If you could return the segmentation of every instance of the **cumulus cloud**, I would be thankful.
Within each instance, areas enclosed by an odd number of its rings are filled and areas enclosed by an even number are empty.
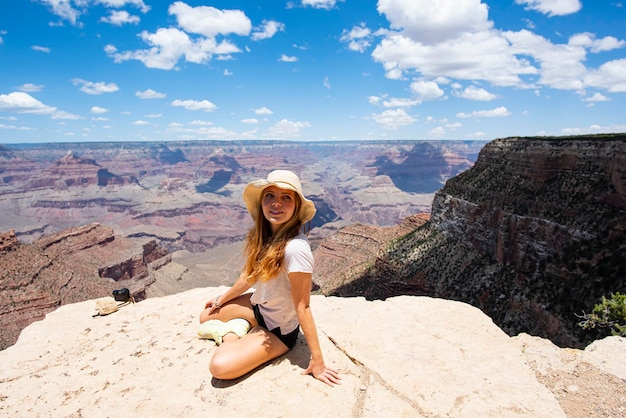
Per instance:
[[[279,61],[284,62],[297,62],[298,60],[298,58],[294,56],[288,56],[284,54],[282,54],[279,59]]]
[[[498,96],[489,92],[485,89],[474,86],[469,86],[461,91],[457,91],[453,92],[454,95],[468,100],[479,101],[490,101],[496,99]]]
[[[424,101],[434,100],[443,96],[444,94],[443,90],[440,89],[437,83],[433,81],[428,81],[419,80],[411,82],[410,87],[411,91],[417,94],[419,100]]]
[[[506,107],[502,106],[491,110],[484,110],[474,111],[470,113],[464,113],[462,112],[455,115],[460,118],[486,118],[503,117],[510,116],[510,113]]]
[[[40,52],[48,53],[50,52],[50,48],[36,45],[35,45],[31,47],[32,50]]]
[[[117,63],[129,60],[140,60],[146,67],[167,70],[176,69],[176,64],[182,59],[192,63],[201,64],[210,60],[215,56],[225,58],[230,58],[232,54],[242,52],[235,44],[225,38],[218,43],[216,36],[238,35],[247,36],[251,30],[251,21],[241,10],[221,10],[208,6],[191,7],[185,3],[179,1],[173,3],[168,10],[170,15],[175,17],[179,27],[159,28],[153,33],[146,31],[141,32],[139,36],[147,44],[149,48],[130,51],[119,51],[115,45],[110,44],[105,47],[105,52]]]
[[[54,113],[57,109],[56,107],[48,106],[37,100],[28,94],[23,92],[12,92],[12,93],[0,95],[0,110],[8,112],[38,114],[45,114],[49,115]]]
[[[85,93],[93,95],[97,95],[105,93],[111,93],[116,92],[120,89],[118,87],[115,83],[93,82],[77,78],[72,80],[73,84],[77,86],[80,86],[80,90]]]
[[[192,110],[195,111],[200,110],[205,112],[209,112],[213,111],[218,108],[215,104],[207,100],[198,101],[194,100],[177,100],[172,101],[171,105],[177,107],[183,107],[188,110]]]
[[[314,8],[330,10],[331,9],[336,5],[337,1],[338,0],[302,0],[302,4],[305,6],[309,6]]]
[[[387,18],[391,30],[377,32],[380,39],[374,38],[364,24],[342,34],[342,41],[349,42],[365,39],[378,42],[372,53],[372,58],[383,66],[387,78],[401,80],[415,75],[424,80],[468,80],[474,82],[485,82],[495,86],[528,88],[547,87],[556,89],[581,91],[587,87],[605,88],[610,91],[623,91],[622,80],[618,74],[622,64],[619,60],[608,62],[594,70],[586,67],[588,54],[604,52],[626,47],[626,41],[610,36],[599,38],[589,33],[574,34],[566,43],[557,44],[529,30],[511,31],[498,30],[488,16],[488,7],[479,0],[379,0],[377,10]],[[552,15],[572,13],[580,9],[580,1],[521,1],[517,2]],[[483,100],[493,97],[483,91],[473,90],[465,92],[454,91],[463,97]],[[355,43],[349,49],[362,52],[366,46]],[[609,77],[607,82],[602,82],[602,76]]]
[[[385,15],[389,21],[392,29],[400,31],[414,42],[436,43],[446,40],[455,39],[466,33],[474,33],[488,30],[494,25],[487,19],[488,13],[487,5],[478,0],[379,0],[377,6],[378,12]]]
[[[272,38],[278,31],[282,32],[285,30],[285,26],[283,23],[271,20],[263,20],[262,24],[252,32],[251,38],[255,41],[267,39]]]
[[[286,119],[282,119],[269,129],[269,133],[271,137],[286,139],[300,137],[300,133],[302,129],[311,127],[309,122],[290,121]]]
[[[101,114],[108,113],[109,111],[108,109],[97,106],[93,106],[90,111],[94,114]]]
[[[340,41],[348,43],[348,48],[354,51],[360,52],[364,52],[371,44],[373,39],[373,35],[370,29],[368,29],[364,23],[359,26],[355,26],[349,30],[344,29],[340,38]]]
[[[180,1],[172,3],[169,8],[169,14],[173,15],[176,19],[180,28],[186,32],[203,35],[208,38],[212,38],[218,35],[226,35],[230,34],[247,35],[251,32],[251,21],[241,10],[220,10],[216,8],[208,6],[202,6],[192,7]]]
[[[397,129],[402,126],[407,126],[413,124],[418,120],[411,116],[403,109],[391,109],[385,111],[380,114],[374,114],[371,116],[373,120],[382,126],[383,128],[393,130]]]
[[[135,96],[141,99],[162,99],[166,97],[166,94],[162,93],[156,91],[151,89],[148,89],[142,92],[138,90],[135,94]]]
[[[140,22],[140,18],[137,16],[129,14],[127,11],[115,11],[110,11],[109,16],[102,17],[100,20],[103,22],[111,24],[117,26],[121,26],[125,24],[137,24]]]
[[[254,113],[258,115],[270,115],[274,113],[268,108],[264,106],[256,109],[254,109]]]
[[[597,70],[593,70],[586,74],[584,81],[586,85],[605,89],[611,92],[618,92],[622,93],[626,92],[626,59],[619,59],[607,62],[600,66]]]
[[[31,83],[26,83],[18,87],[18,90],[25,92],[38,92],[43,90],[44,86],[42,85],[38,85]]]
[[[104,5],[104,6],[112,8],[120,8],[129,5],[133,6],[141,10],[142,13],[146,13],[150,10],[150,6],[146,5],[143,0],[96,0],[95,3]]]
[[[81,117],[58,109],[55,107],[46,105],[24,92],[13,92],[8,94],[0,94],[0,111],[26,114],[45,115],[49,116],[53,119],[81,119]]]
[[[538,11],[549,16],[558,16],[567,15],[578,12],[582,7],[580,0],[515,0],[515,3],[519,5],[526,5],[526,9]]]

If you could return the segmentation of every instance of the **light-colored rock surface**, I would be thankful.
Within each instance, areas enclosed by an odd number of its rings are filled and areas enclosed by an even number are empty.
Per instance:
[[[565,371],[563,356],[573,359],[598,374],[614,380],[610,395],[617,400],[616,410],[625,405],[623,365],[626,361],[625,339],[614,337],[597,342],[585,351],[560,349],[541,339],[528,336],[508,337],[477,309],[462,303],[431,298],[402,296],[382,301],[369,302],[361,298],[330,298],[314,295],[311,302],[327,364],[342,372],[342,385],[331,387],[300,373],[308,363],[309,353],[302,336],[294,351],[236,381],[223,381],[211,378],[207,365],[215,346],[213,342],[196,338],[197,315],[207,299],[221,292],[221,287],[192,290],[123,307],[115,314],[93,318],[95,300],[63,306],[23,331],[16,345],[0,352],[0,416],[57,417],[154,416],[181,417],[211,416],[358,417],[402,416],[497,417],[517,416],[538,417],[578,416],[556,397],[545,376],[558,370]]]

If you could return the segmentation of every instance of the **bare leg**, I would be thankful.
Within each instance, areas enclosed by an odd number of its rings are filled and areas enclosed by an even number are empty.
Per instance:
[[[253,328],[258,325],[254,315],[250,301],[251,293],[246,293],[228,302],[221,308],[209,315],[208,310],[203,310],[200,315],[200,324],[212,319],[217,319],[225,322],[235,318],[242,318],[248,321]]]
[[[215,378],[224,379],[234,379],[240,377],[265,363],[286,353],[288,349],[276,336],[262,327],[255,326],[248,334],[241,338],[231,333],[226,336],[223,343],[216,348],[210,361],[209,368],[211,373]]]

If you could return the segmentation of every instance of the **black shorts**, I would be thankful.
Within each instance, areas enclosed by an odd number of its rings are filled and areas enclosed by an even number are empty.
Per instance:
[[[299,333],[299,325],[295,330],[286,335],[282,335],[279,327],[269,331],[277,336],[288,348],[288,349],[292,349],[296,344]],[[259,305],[252,304],[253,309],[255,318],[259,325],[268,330],[268,328],[258,306]]]

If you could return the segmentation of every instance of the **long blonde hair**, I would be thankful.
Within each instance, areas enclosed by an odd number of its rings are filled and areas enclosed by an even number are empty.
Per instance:
[[[276,277],[280,272],[283,267],[283,263],[285,248],[288,242],[299,234],[300,229],[302,225],[299,214],[302,205],[301,200],[297,193],[294,193],[295,199],[295,207],[293,215],[273,236],[270,222],[264,217],[262,209],[258,210],[259,215],[255,221],[255,224],[248,233],[245,248],[246,258],[246,262],[244,266],[243,273],[249,283],[254,283],[259,280],[262,282],[266,282]]]

